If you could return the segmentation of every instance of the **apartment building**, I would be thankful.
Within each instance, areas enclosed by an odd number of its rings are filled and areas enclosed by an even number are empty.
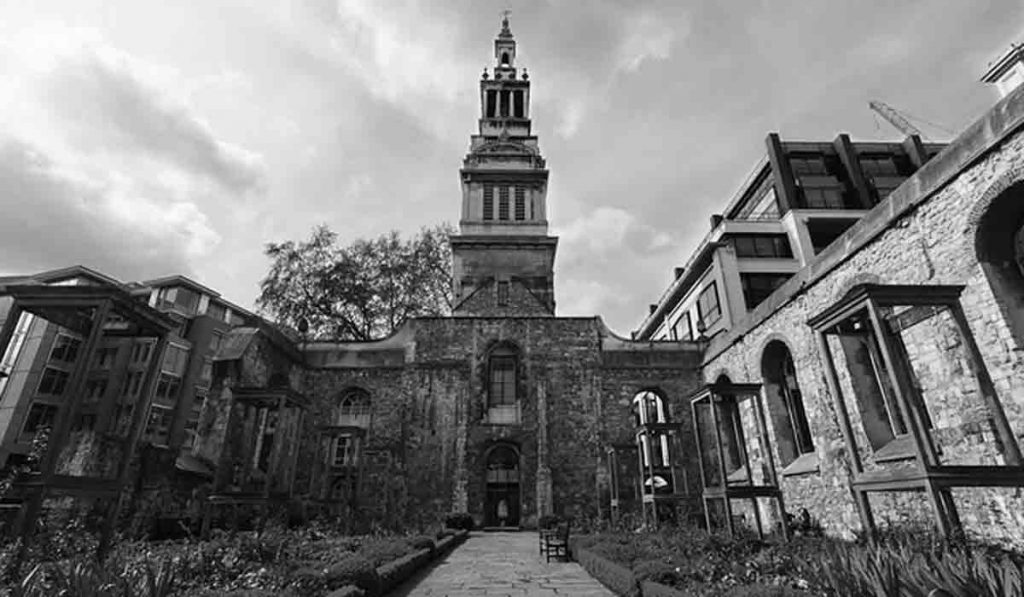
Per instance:
[[[783,141],[776,132],[766,136],[766,152],[721,214],[711,215],[711,229],[685,264],[675,270],[674,280],[656,304],[650,305],[648,314],[633,335],[638,340],[693,340],[729,329],[810,261],[945,146],[940,143],[925,143],[916,135],[899,142],[852,142],[847,134],[839,134],[833,142]]]
[[[163,361],[143,440],[172,451],[188,451],[195,442],[196,426],[212,380],[213,359],[227,330],[259,319],[256,315],[222,299],[219,293],[181,275],[139,282],[125,283],[80,265],[37,274],[0,279],[2,284],[113,285],[162,312],[170,314],[180,324],[172,334]],[[9,346],[0,362],[0,468],[28,457],[35,433],[53,423],[73,366],[77,359],[84,339],[78,333],[23,312]],[[87,374],[85,404],[73,426],[124,434],[131,419],[132,408],[140,396],[147,364],[154,357],[154,339],[129,339],[107,334],[97,350]],[[105,398],[114,395],[113,412],[100,412]],[[6,317],[11,299],[0,299],[0,317]]]

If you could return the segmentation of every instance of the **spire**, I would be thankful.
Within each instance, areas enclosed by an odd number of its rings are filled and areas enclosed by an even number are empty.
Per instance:
[[[506,9],[503,13],[502,28],[498,36],[499,38],[506,39],[511,39],[513,36],[510,30],[508,17],[511,11]]]

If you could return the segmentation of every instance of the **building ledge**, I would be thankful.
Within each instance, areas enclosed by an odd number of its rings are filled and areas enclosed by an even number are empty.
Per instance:
[[[816,452],[810,452],[801,455],[783,469],[781,473],[783,477],[791,477],[820,472],[819,460]]]
[[[895,438],[874,452],[875,461],[879,463],[906,460],[911,460],[916,459],[917,455],[916,447],[912,435],[906,434]]]

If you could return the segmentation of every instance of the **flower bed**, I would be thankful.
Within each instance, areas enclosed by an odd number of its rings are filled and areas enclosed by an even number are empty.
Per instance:
[[[467,533],[447,531],[437,538],[429,536],[378,536],[348,537],[307,531],[272,531],[258,537],[251,533],[217,533],[208,541],[127,542],[119,544],[102,567],[92,565],[87,554],[27,567],[35,572],[23,582],[8,590],[0,589],[0,596],[33,597],[60,593],[62,588],[83,585],[96,588],[96,596],[139,595],[143,597],[275,597],[364,595],[370,597],[380,595],[398,584],[437,555],[441,555],[463,540]],[[158,576],[161,580],[159,590],[152,590],[150,580]]]
[[[930,534],[912,533],[853,543],[830,538],[803,536],[786,543],[766,543],[750,537],[732,539],[706,533],[702,529],[687,528],[655,533],[604,533],[577,537],[574,552],[576,558],[591,574],[619,595],[651,597],[714,597],[835,595],[853,597],[884,595],[927,597],[932,590],[941,588],[955,595],[987,596],[1024,595],[1024,557],[982,545],[942,540]]]

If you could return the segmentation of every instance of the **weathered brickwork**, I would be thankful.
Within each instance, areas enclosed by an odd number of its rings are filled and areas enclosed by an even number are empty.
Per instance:
[[[697,349],[691,344],[662,342],[656,355],[648,343],[632,344],[612,337],[598,318],[508,317],[474,318],[464,317],[415,319],[392,338],[376,343],[318,345],[310,349],[312,367],[305,376],[305,392],[313,399],[300,461],[308,462],[314,490],[331,473],[323,468],[325,455],[318,451],[317,426],[331,420],[339,398],[351,386],[369,392],[373,416],[362,451],[385,451],[392,455],[388,477],[399,479],[400,497],[389,506],[393,517],[428,511],[438,515],[463,508],[485,523],[488,453],[496,445],[512,445],[519,454],[518,483],[522,525],[534,525],[539,514],[557,513],[584,518],[605,514],[609,492],[604,448],[612,442],[633,442],[632,398],[643,389],[655,389],[664,397],[683,426],[684,451],[693,447],[686,398],[696,384]],[[498,346],[514,347],[518,355],[517,379],[518,422],[495,424],[488,419],[488,354]],[[364,474],[358,502],[365,505],[380,499],[382,485]],[[689,475],[699,475],[698,469],[690,467]]]
[[[754,312],[752,325],[712,343],[704,367],[704,379],[711,382],[724,372],[735,382],[762,383],[761,363],[766,345],[774,339],[784,342],[793,356],[798,381],[814,441],[818,469],[782,478],[787,511],[805,508],[832,533],[849,536],[861,526],[849,487],[851,466],[816,338],[806,321],[838,301],[851,287],[864,282],[900,285],[963,285],[960,303],[1018,444],[1024,439],[1024,360],[1020,359],[1024,338],[1016,337],[1007,314],[1020,300],[995,291],[975,251],[979,222],[994,199],[1024,177],[1024,133],[1018,130],[998,141],[990,130],[1020,116],[997,112],[994,126],[989,120],[970,131],[920,177],[911,180],[874,211],[884,217],[895,204],[904,204],[927,183],[926,176],[938,177],[959,159],[964,167],[914,208],[892,220],[862,247],[850,251],[860,229],[856,227],[837,241],[850,254],[833,269],[795,291],[783,287],[777,295],[791,294],[790,300],[769,299],[779,307],[770,313]],[[1005,464],[1004,456],[993,426],[993,414],[986,406],[968,359],[968,352],[947,311],[901,333],[933,427],[933,433],[942,464]],[[1024,535],[1024,499],[1016,489],[969,488],[952,491],[966,531],[1019,543]],[[862,461],[867,471],[912,466],[906,462],[878,463],[866,434],[842,347],[833,339],[830,344]],[[905,493],[872,493],[871,503],[878,525],[934,518],[924,494]],[[779,473],[787,463],[780,459],[778,416],[786,407],[768,399],[768,427]],[[982,153],[979,160],[965,161],[957,153]],[[1010,103],[998,109],[1020,111],[1021,106]]]

